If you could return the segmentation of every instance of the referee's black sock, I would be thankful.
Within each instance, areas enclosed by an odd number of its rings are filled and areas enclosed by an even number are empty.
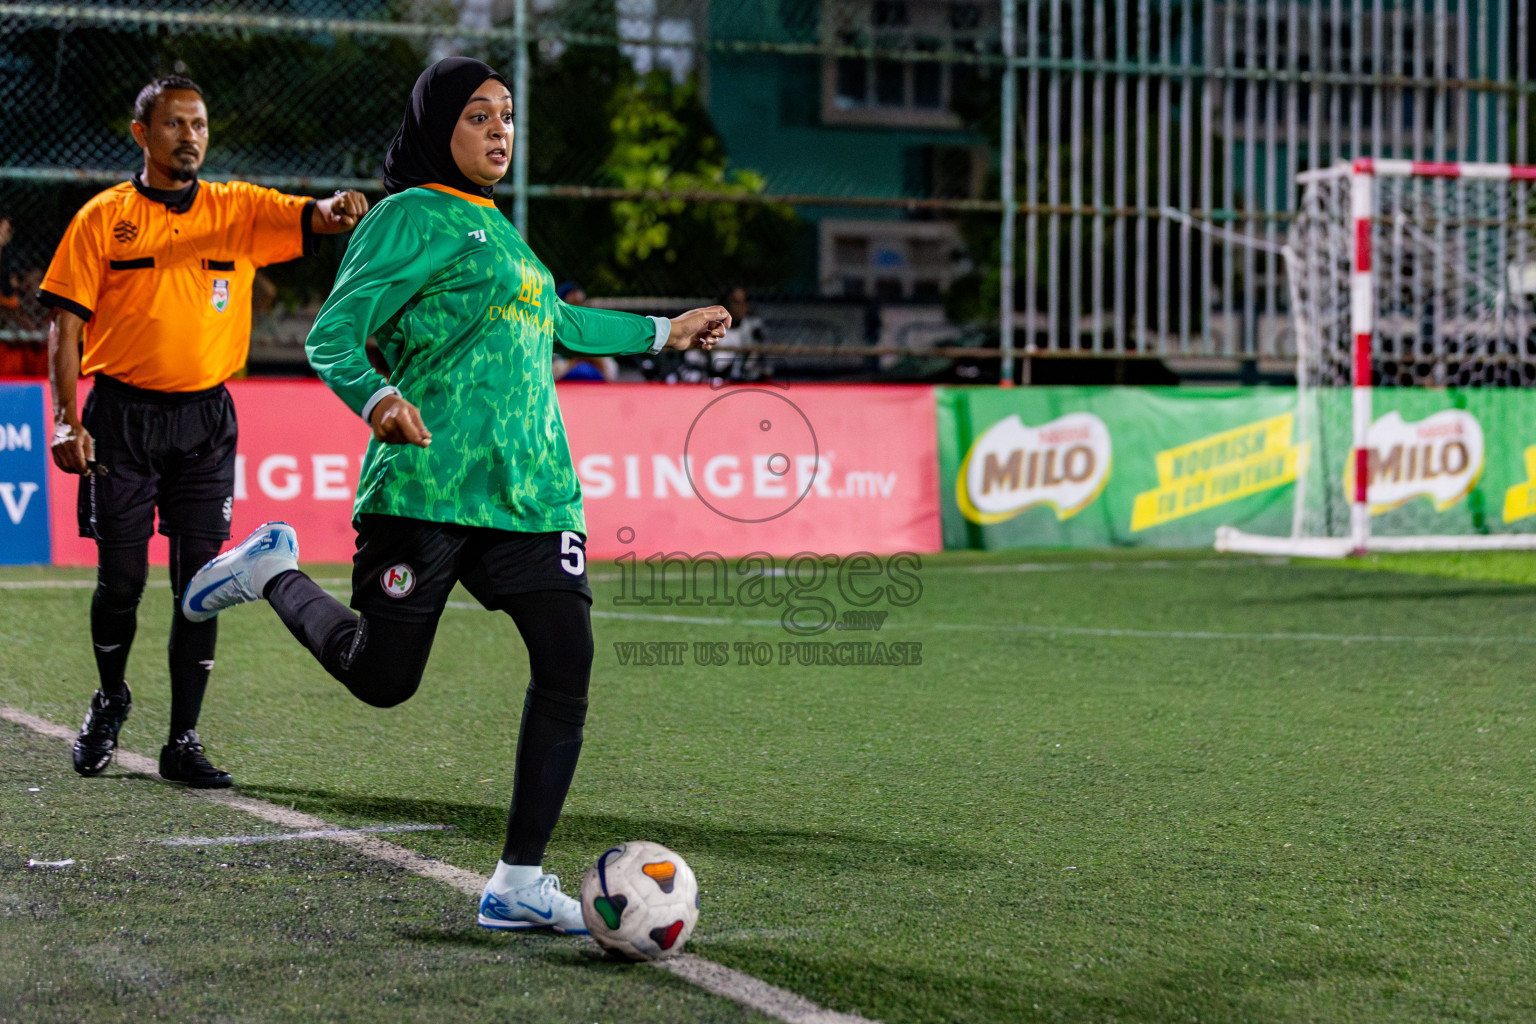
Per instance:
[[[98,578],[92,597],[90,617],[91,636],[98,672],[100,689],[106,696],[120,696],[125,692],[124,675],[136,629],[136,610],[146,584],[148,571],[148,541],[142,544],[119,547],[98,547]]]
[[[190,579],[202,565],[219,553],[222,541],[211,539],[174,536],[170,538],[170,570],[174,601],[172,622],[167,649],[171,684],[170,736],[173,740],[197,725],[204,696],[214,661],[217,638],[217,618],[195,624],[180,613],[181,598]]]

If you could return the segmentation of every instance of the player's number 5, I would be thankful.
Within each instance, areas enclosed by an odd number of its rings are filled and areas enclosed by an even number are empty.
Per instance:
[[[580,533],[566,531],[561,534],[561,557],[560,562],[563,569],[573,576],[580,576],[584,572],[585,564],[584,540]]]

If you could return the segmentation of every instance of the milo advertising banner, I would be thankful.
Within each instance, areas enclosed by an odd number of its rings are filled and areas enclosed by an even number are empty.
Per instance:
[[[1519,389],[1437,390],[1377,388],[1373,395],[1373,420],[1367,436],[1370,478],[1367,491],[1374,533],[1385,536],[1410,533],[1458,534],[1521,533],[1536,531],[1536,393]],[[1323,465],[1351,491],[1354,485],[1353,467],[1342,448],[1348,448],[1348,393],[1330,391],[1317,394]]]
[[[1134,545],[1199,546],[1211,543],[1217,525],[1232,524],[1257,532],[1290,532],[1293,483],[1308,448],[1296,440],[1294,391],[1278,389],[1194,390],[1171,388],[1019,388],[1014,390],[941,388],[937,397],[941,471],[941,511],[946,548]]]
[[[1341,533],[1348,522],[1347,496],[1354,490],[1348,389],[1314,392],[1306,438],[1301,436],[1294,391],[1287,389],[1068,388],[980,389],[945,388],[937,396],[944,546],[982,549],[1033,546],[1206,546],[1220,525],[1231,525],[1252,533],[1290,534],[1298,475],[1310,466],[1307,506],[1311,531]],[[1508,390],[1375,389],[1369,436],[1369,500],[1376,534],[1528,532],[1536,529],[1536,393]]]

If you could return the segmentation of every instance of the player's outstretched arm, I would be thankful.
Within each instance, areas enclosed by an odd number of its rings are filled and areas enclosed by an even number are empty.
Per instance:
[[[731,321],[729,313],[720,305],[697,309],[668,320],[601,308],[574,306],[557,299],[554,305],[554,336],[556,341],[572,351],[592,355],[624,355],[652,351],[665,333],[665,347],[684,349],[697,345],[707,349],[723,336]]]
[[[330,198],[318,201],[313,208],[311,215],[311,229],[316,234],[338,234],[352,230],[368,209],[368,202],[363,193],[355,191],[338,191]]]
[[[664,347],[683,350],[696,346],[708,350],[721,340],[732,323],[730,314],[723,306],[711,306],[692,310],[671,319],[671,331]]]
[[[53,394],[54,432],[51,443],[51,451],[55,464],[64,472],[86,474],[94,457],[93,440],[80,421],[77,404],[77,386],[80,368],[80,342],[85,320],[68,310],[58,309],[50,322],[48,339],[50,382]]]

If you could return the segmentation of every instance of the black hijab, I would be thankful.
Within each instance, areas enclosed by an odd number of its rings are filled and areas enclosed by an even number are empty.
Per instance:
[[[478,185],[462,173],[454,161],[450,148],[451,138],[459,116],[476,89],[487,79],[495,79],[506,85],[505,79],[487,64],[471,58],[449,57],[427,67],[415,83],[404,119],[385,156],[383,179],[387,193],[391,194],[428,183],[444,185],[470,194],[491,198],[495,187]]]

